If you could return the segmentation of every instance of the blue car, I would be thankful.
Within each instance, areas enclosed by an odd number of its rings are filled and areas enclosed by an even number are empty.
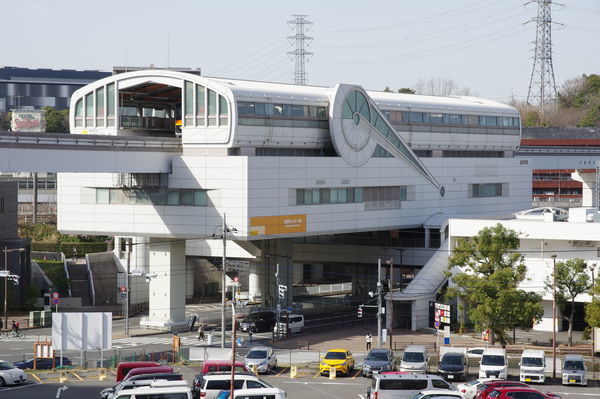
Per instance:
[[[53,364],[52,363],[52,359],[38,359],[36,362],[37,369],[52,369]],[[30,359],[26,361],[16,362],[15,361],[14,366],[20,369],[34,369],[34,359]],[[71,366],[72,362],[68,358],[63,356],[63,361],[62,366]],[[60,361],[60,357],[55,357],[55,367],[59,367],[61,365]]]

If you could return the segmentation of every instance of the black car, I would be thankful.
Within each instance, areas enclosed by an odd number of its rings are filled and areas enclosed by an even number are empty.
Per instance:
[[[36,364],[37,369],[52,369],[53,364],[52,363],[52,359],[37,359]],[[34,359],[30,359],[26,361],[16,362],[15,361],[14,366],[20,369],[34,369]],[[72,362],[68,358],[63,356],[62,366],[71,366]],[[60,357],[55,357],[54,361],[55,361],[54,367],[61,367]]]
[[[240,330],[244,331],[259,332],[263,332],[272,331],[275,324],[275,314],[270,311],[262,311],[258,312],[253,312],[246,316],[240,324]]]
[[[456,353],[450,352],[444,354],[439,365],[438,370],[440,375],[447,380],[462,380],[466,381],[467,371],[467,361],[466,356],[462,353]]]

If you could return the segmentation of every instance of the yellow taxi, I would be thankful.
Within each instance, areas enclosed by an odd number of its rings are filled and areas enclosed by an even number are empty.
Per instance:
[[[340,373],[346,375],[353,371],[355,362],[351,352],[346,349],[331,349],[323,356],[321,356],[321,360],[320,364],[319,369],[321,375],[328,375],[331,367],[335,367],[336,371],[336,374]]]

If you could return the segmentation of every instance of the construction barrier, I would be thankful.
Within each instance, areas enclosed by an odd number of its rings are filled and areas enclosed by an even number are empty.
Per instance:
[[[59,373],[59,382],[62,383],[66,381],[67,379],[67,374],[65,370],[61,370]]]
[[[290,378],[296,378],[297,374],[297,366],[291,366],[290,369]]]
[[[258,366],[256,365],[251,365],[251,372],[257,376],[258,376]]]
[[[334,367],[330,367],[329,374],[329,379],[336,379],[336,368]]]
[[[104,381],[106,378],[106,369],[102,368],[101,368],[97,371],[99,371],[98,378],[100,381]]]

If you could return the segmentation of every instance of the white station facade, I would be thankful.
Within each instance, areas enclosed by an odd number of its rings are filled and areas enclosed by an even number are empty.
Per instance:
[[[113,173],[109,165],[94,172],[58,174],[58,229],[65,233],[136,237],[131,269],[154,275],[149,284],[134,285],[140,299],[148,298],[150,310],[145,325],[169,329],[185,322],[185,302],[196,279],[189,258],[215,259],[224,252],[219,242],[210,238],[222,232],[223,221],[236,230],[227,246],[228,256],[248,263],[239,280],[251,297],[273,307],[275,264],[280,266],[280,280],[289,286],[345,279],[352,285],[352,295],[364,295],[376,281],[370,280],[379,258],[392,257],[415,273],[398,305],[398,315],[388,321],[396,327],[424,328],[426,305],[443,283],[444,255],[447,251],[448,221],[449,217],[505,215],[531,207],[531,166],[526,159],[513,157],[520,143],[520,117],[517,110],[504,104],[474,97],[439,97],[368,91],[357,85],[340,84],[330,87],[302,86],[207,77],[167,70],[142,70],[109,76],[77,90],[71,99],[71,134],[173,137],[181,119],[182,153],[170,153],[170,171]]]

